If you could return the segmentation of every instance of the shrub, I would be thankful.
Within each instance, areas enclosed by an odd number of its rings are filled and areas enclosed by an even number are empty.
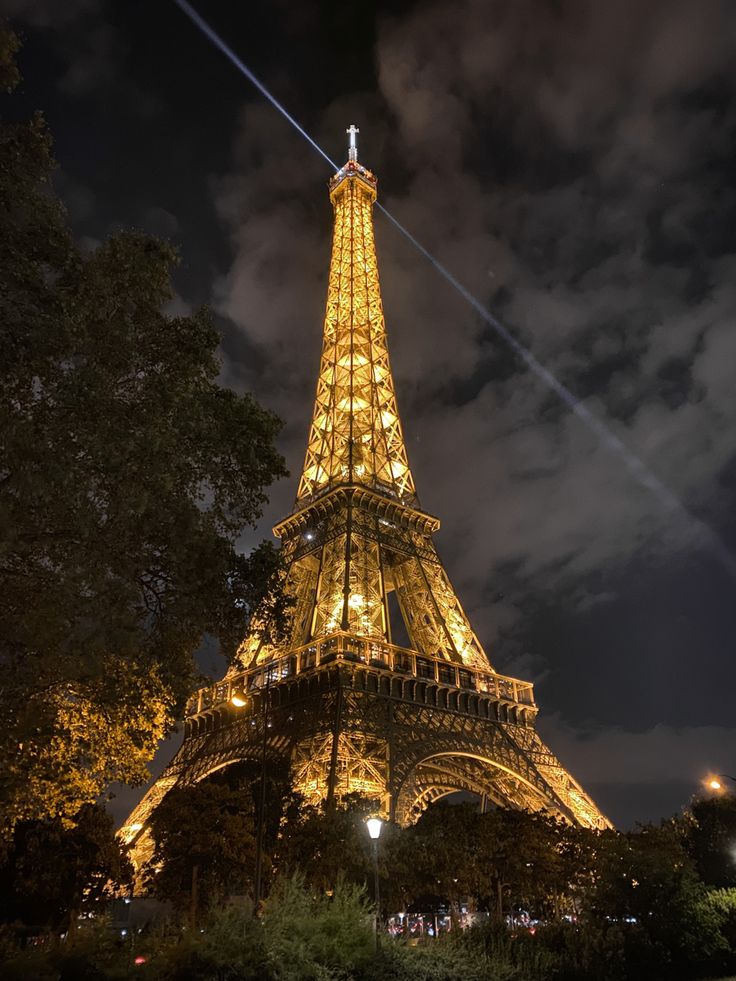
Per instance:
[[[278,981],[329,981],[360,976],[373,957],[372,914],[363,889],[339,880],[332,896],[309,894],[300,875],[278,882],[266,903],[262,920],[265,941],[273,974]]]
[[[261,924],[253,917],[249,907],[238,905],[227,905],[211,910],[200,929],[188,929],[183,932],[161,932],[140,948],[147,954],[147,964],[140,977],[157,981],[271,981],[272,975],[270,971]]]

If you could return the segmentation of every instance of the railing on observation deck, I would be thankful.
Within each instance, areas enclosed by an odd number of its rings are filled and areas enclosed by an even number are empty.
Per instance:
[[[445,659],[425,656],[413,650],[400,647],[377,640],[357,637],[347,633],[339,632],[289,652],[268,662],[232,675],[209,687],[201,689],[190,698],[186,711],[186,718],[228,702],[234,692],[247,692],[298,677],[323,665],[342,661],[392,673],[401,678],[414,678],[443,686],[476,692],[497,699],[534,707],[533,684],[490,672],[485,672],[456,664]]]

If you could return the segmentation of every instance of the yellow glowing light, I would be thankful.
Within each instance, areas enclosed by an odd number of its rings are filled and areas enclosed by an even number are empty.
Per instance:
[[[364,603],[364,598],[362,594],[355,593],[350,595],[348,603],[351,608],[356,609],[361,607]]]
[[[247,703],[247,697],[243,691],[239,689],[234,689],[231,694],[230,699],[231,704],[239,708],[244,707]]]
[[[338,361],[338,365],[342,367],[355,368],[363,366],[368,363],[368,359],[362,355],[353,353],[352,355],[348,354],[343,357]]]
[[[722,783],[716,778],[711,778],[708,782],[708,787],[713,790],[717,791],[722,789]]]

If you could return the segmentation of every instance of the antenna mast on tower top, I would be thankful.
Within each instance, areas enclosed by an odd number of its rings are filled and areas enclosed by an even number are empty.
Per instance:
[[[357,147],[356,136],[361,131],[352,123],[345,132],[349,135],[349,148],[348,159],[352,162],[357,162]]]

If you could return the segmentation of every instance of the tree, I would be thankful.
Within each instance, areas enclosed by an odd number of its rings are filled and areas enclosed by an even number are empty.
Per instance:
[[[415,900],[421,895],[441,897],[456,906],[460,898],[471,897],[481,909],[490,909],[499,920],[516,910],[523,909],[544,918],[556,917],[590,869],[585,833],[543,814],[500,808],[480,813],[475,803],[447,806],[435,805],[426,810],[415,826],[400,836],[391,859],[392,888]]]
[[[736,887],[736,796],[728,794],[723,796],[697,799],[692,803],[686,829],[686,848],[704,882],[708,885],[720,888]]]
[[[147,873],[148,886],[156,897],[170,901],[179,910],[189,911],[192,921],[197,921],[200,910],[206,910],[228,895],[252,894],[255,856],[254,814],[251,796],[247,787],[233,787],[224,782],[204,780],[193,786],[172,788],[152,815],[150,822],[151,832],[155,845]]]
[[[487,892],[487,883],[482,880],[477,860],[479,843],[479,815],[477,805],[469,802],[450,806],[434,805],[424,812],[415,825],[406,831],[401,847],[405,857],[401,865],[405,879],[405,890],[414,901],[424,898],[436,897],[449,901],[452,908],[456,910],[460,898]]]
[[[559,879],[558,825],[544,815],[509,809],[493,809],[479,816],[479,847],[478,862],[482,875],[479,884],[485,883],[486,887],[480,894],[488,896],[488,905],[499,919],[518,910],[530,911],[538,916],[553,912],[546,908],[548,899]]]
[[[269,981],[276,981],[270,965],[261,922],[253,917],[251,910],[241,905],[226,904],[213,906],[202,921],[203,927],[197,930],[171,930],[162,936],[146,938],[140,947],[151,964],[152,976],[169,981]]]
[[[632,833],[604,832],[600,837],[595,863],[595,886],[590,898],[589,912],[593,919],[629,924],[623,936],[634,949],[631,977],[645,976],[653,964],[669,971],[668,976],[674,977],[689,966],[703,963],[727,947],[720,931],[721,916],[706,903],[706,890],[684,848],[681,830],[676,822],[663,822],[661,826],[647,825]]]
[[[128,887],[132,882],[133,870],[115,835],[113,818],[99,805],[84,805],[76,816],[72,827],[66,827],[59,818],[17,823],[0,869],[0,915],[3,922],[19,924],[30,931],[70,930],[80,912],[101,912],[110,899],[114,888]]]
[[[280,874],[299,873],[306,884],[320,892],[334,891],[339,880],[361,886],[372,879],[372,861],[370,851],[370,843],[365,824],[365,817],[376,813],[377,803],[354,793],[330,804],[306,805],[292,811],[289,819],[284,824],[274,860]]]
[[[142,782],[157,741],[171,728],[196,680],[193,655],[206,632],[218,638],[225,655],[231,658],[259,603],[269,624],[284,624],[285,601],[277,587],[279,565],[276,550],[265,545],[247,558],[235,552],[235,539],[261,515],[265,487],[286,472],[273,443],[281,423],[249,397],[218,386],[217,333],[205,309],[186,317],[166,314],[176,253],[164,242],[134,233],[117,234],[90,254],[82,254],[72,239],[64,210],[49,184],[53,165],[49,136],[41,116],[24,125],[0,124],[0,325],[0,706],[4,721],[0,760],[0,831],[20,820],[58,815],[68,820],[111,781]],[[12,59],[17,42],[6,33],[0,37],[0,82],[11,89],[17,77]]]

